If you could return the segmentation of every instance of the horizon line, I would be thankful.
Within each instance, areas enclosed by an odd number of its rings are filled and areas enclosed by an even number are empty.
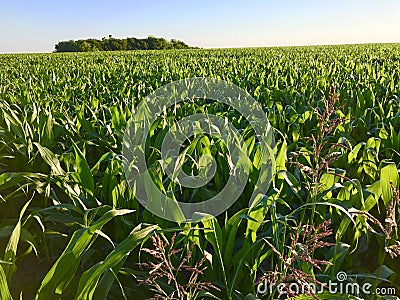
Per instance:
[[[164,51],[187,50],[213,50],[236,49],[251,49],[274,48],[299,47],[312,47],[327,46],[331,46],[368,45],[381,45],[400,44],[400,41],[394,42],[385,41],[385,42],[350,42],[325,43],[305,44],[285,44],[279,45],[257,46],[247,46],[241,47],[231,46],[215,47],[211,47],[189,46],[192,47],[196,47],[198,48],[186,49],[162,49],[158,50],[154,49],[150,50],[119,50],[113,51],[109,50],[103,51],[92,51],[62,52],[65,53],[84,53],[107,52],[117,52],[140,51]],[[16,54],[50,54],[55,53],[54,50],[50,52],[39,51],[35,52],[1,52],[0,50],[0,55],[9,54],[9,55]]]

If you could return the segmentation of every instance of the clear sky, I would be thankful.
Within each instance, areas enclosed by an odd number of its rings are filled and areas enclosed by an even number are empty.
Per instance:
[[[207,47],[244,47],[282,45],[295,45],[353,43],[400,42],[400,0],[394,0],[279,0],[243,0],[221,1],[215,0],[187,1],[159,0],[37,0],[0,0],[0,53],[11,52],[51,52],[57,42],[62,40],[105,37],[111,34],[116,38],[133,37],[145,37],[152,35],[169,39],[177,38],[192,46]]]

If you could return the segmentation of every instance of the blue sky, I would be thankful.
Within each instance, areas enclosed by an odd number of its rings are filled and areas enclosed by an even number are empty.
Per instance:
[[[100,38],[111,34],[115,37],[145,37],[153,35],[169,39],[174,38],[181,39],[190,45],[202,47],[243,47],[264,46],[357,43],[388,42],[400,42],[400,0],[394,0],[307,0],[299,1],[291,0],[271,1],[267,0],[217,1],[203,0],[199,1],[117,0],[110,1],[98,0],[28,0],[24,1],[0,0],[0,53],[13,52],[51,52],[58,41],[93,37]]]

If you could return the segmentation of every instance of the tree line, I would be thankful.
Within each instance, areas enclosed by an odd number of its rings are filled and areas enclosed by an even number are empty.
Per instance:
[[[158,38],[150,35],[148,38],[140,39],[132,37],[121,39],[114,38],[110,34],[108,38],[102,38],[101,40],[95,39],[86,39],[78,40],[60,41],[55,46],[55,52],[78,52],[101,51],[135,50],[150,50],[173,49],[187,49],[196,48],[189,46],[182,41],[174,39],[169,41],[163,38]]]

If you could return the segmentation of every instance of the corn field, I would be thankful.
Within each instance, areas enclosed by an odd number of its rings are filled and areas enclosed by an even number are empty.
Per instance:
[[[275,299],[289,297],[300,299],[377,299],[384,297],[376,291],[391,288],[400,295],[400,180],[400,45],[396,44],[358,45],[203,50],[178,50],[0,55],[0,299]],[[227,184],[230,175],[228,149],[217,137],[197,134],[184,142],[184,171],[201,174],[200,156],[209,155],[215,158],[216,171],[211,181],[202,187],[184,190],[168,178],[160,162],[160,144],[172,123],[188,115],[206,112],[219,115],[236,128],[247,147],[249,178],[237,201],[225,212],[218,216],[189,223],[169,221],[154,215],[140,204],[125,177],[122,148],[125,130],[133,111],[145,97],[159,88],[174,81],[195,77],[210,77],[234,84],[246,91],[261,105],[273,129],[276,155],[270,189],[256,202],[249,204],[264,157],[256,134],[238,112],[222,104],[207,100],[180,104],[169,110],[152,127],[147,137],[146,160],[152,179],[161,192],[173,194],[181,202],[202,202],[214,196]],[[339,272],[345,272],[349,280],[362,284],[369,283],[371,293],[321,293],[292,291],[289,283],[316,284],[335,278]],[[284,284],[283,294],[276,290],[260,293],[257,287],[262,281],[272,285]]]

